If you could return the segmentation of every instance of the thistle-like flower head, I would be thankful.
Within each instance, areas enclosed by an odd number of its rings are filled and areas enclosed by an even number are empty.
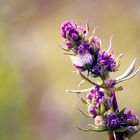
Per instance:
[[[109,113],[107,117],[107,124],[109,129],[114,129],[118,127],[120,122],[120,121],[116,114],[114,113]]]
[[[134,113],[133,112],[131,109],[128,109],[126,113],[125,112],[121,118],[121,124],[125,126],[135,126],[139,124],[139,117]]]
[[[72,20],[69,20],[65,22],[61,25],[61,34],[63,38],[66,38],[70,31],[75,29],[77,26]]]
[[[113,71],[115,69],[116,63],[114,56],[114,55],[106,51],[101,51],[103,52],[99,52],[98,56],[98,60],[97,60],[99,64],[103,66],[107,71]]]

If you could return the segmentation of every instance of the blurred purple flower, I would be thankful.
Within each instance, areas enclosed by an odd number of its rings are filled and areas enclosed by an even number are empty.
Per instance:
[[[92,105],[91,104],[88,108],[88,114],[89,112],[94,119],[97,115],[97,113],[95,107]]]
[[[108,79],[104,81],[106,87],[111,87],[115,86],[116,82],[115,81],[111,79]]]
[[[76,29],[76,24],[71,20],[69,20],[65,22],[61,25],[61,33],[62,37],[66,38],[66,37],[70,30],[74,29],[75,27]]]
[[[107,117],[107,122],[109,130],[110,129],[114,129],[118,127],[120,122],[118,117],[117,117],[115,113],[109,113]]]
[[[130,108],[126,113],[125,112],[121,118],[121,124],[125,126],[135,126],[139,124],[139,118],[135,113],[134,114]]]
[[[79,36],[79,34],[77,30],[76,29],[73,29],[69,30],[68,34],[70,38],[74,41],[78,40]]]
[[[126,137],[130,137],[132,135],[136,132],[137,128],[136,126],[132,126],[128,127],[128,128],[124,133],[125,138]]]

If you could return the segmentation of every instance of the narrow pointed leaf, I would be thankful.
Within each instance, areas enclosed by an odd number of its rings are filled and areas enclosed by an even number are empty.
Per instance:
[[[78,85],[80,88],[82,86],[85,81],[86,80],[82,80]]]
[[[99,132],[107,131],[109,129],[102,127],[98,127],[92,124],[87,124],[95,130]]]
[[[127,77],[134,71],[136,61],[136,57],[132,62],[128,68],[125,72],[125,73],[120,76],[117,78],[116,77],[116,81],[118,81]]]
[[[112,40],[113,36],[112,34],[109,40],[109,49],[108,47],[107,52],[109,52],[112,46]]]
[[[68,55],[75,56],[77,55],[73,53],[64,53],[64,55]]]
[[[59,47],[65,51],[70,51],[70,50],[65,48],[60,45],[58,45]]]
[[[123,115],[126,108],[123,109],[119,112],[115,114],[119,117],[123,117],[121,116]]]
[[[127,77],[123,79],[117,80],[116,83],[117,83],[128,80],[136,76],[136,75],[140,70],[140,66],[134,73]]]
[[[85,128],[81,128],[77,126],[76,126],[78,129],[86,132],[96,131],[97,132],[102,132],[107,130],[101,129],[97,128],[99,129],[95,128],[97,129]]]
[[[94,88],[92,86],[91,88],[80,90],[66,90],[65,92],[77,93],[78,94],[84,93],[88,92]]]
[[[91,116],[85,113],[80,109],[78,109],[82,115],[83,115],[88,118],[91,118]]]
[[[79,97],[81,100],[83,104],[87,105],[87,101],[81,97],[79,95]]]

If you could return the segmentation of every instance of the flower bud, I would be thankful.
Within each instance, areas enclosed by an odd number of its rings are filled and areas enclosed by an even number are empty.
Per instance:
[[[95,119],[95,125],[99,127],[105,127],[106,125],[106,120],[101,116],[96,116]]]
[[[90,113],[90,114],[94,119],[97,115],[97,113],[95,107],[92,105],[91,104],[88,108],[88,113]]]
[[[74,41],[78,40],[79,36],[79,34],[77,30],[76,29],[73,29],[69,30],[67,37],[73,40]]]
[[[106,69],[108,71],[113,71],[114,70],[116,66],[116,62],[113,54],[111,54],[106,51],[101,51],[103,52],[99,52],[98,58],[97,62],[98,60],[98,63],[104,67],[104,71]]]
[[[72,49],[73,47],[72,43],[68,40],[66,39],[65,38],[64,42],[68,49]]]
[[[133,134],[137,131],[137,127],[135,126],[132,126],[128,127],[128,128],[124,133],[125,138],[126,137],[130,137],[132,135],[133,137]]]
[[[78,53],[84,55],[87,51],[88,53],[89,45],[87,42],[84,41],[82,42],[81,42],[79,46],[77,48]]]
[[[117,117],[115,113],[110,113],[108,114],[106,120],[107,118],[107,124],[109,129],[114,129],[118,127],[120,122],[118,117]]]
[[[139,124],[139,118],[135,113],[134,114],[130,108],[126,113],[125,112],[121,118],[121,124],[125,126],[135,126]]]
[[[75,27],[76,29],[76,24],[71,20],[69,20],[65,22],[61,25],[61,33],[62,37],[66,38],[66,37],[70,30],[74,29]]]
[[[114,87],[116,83],[115,81],[111,79],[108,79],[104,81],[106,87],[111,88],[109,87]]]

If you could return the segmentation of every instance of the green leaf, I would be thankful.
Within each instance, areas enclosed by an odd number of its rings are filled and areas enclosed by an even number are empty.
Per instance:
[[[121,112],[116,113],[116,114],[119,118],[122,117],[126,108],[125,108],[120,111]]]
[[[88,92],[94,88],[92,86],[91,88],[79,90],[66,90],[65,92],[77,93],[78,94],[84,93]]]
[[[100,106],[101,115],[102,114],[105,112],[105,107],[102,103]]]
[[[125,127],[120,126],[119,128],[115,129],[115,132],[124,132],[129,128],[127,127],[129,126]]]
[[[107,131],[107,129],[101,128],[98,127],[97,129],[97,127],[92,129],[90,128],[81,128],[77,126],[74,127],[76,127],[80,130],[82,131],[89,132],[93,131],[98,132],[102,132]]]
[[[85,113],[80,109],[78,109],[82,115],[83,115],[88,118],[92,118],[91,117],[90,115]]]
[[[104,132],[102,131],[107,131],[108,129],[104,127],[100,126],[96,126],[92,124],[87,124],[90,126],[95,130],[97,131]]]
[[[79,97],[81,100],[83,104],[87,105],[87,101],[81,97],[79,95]]]

